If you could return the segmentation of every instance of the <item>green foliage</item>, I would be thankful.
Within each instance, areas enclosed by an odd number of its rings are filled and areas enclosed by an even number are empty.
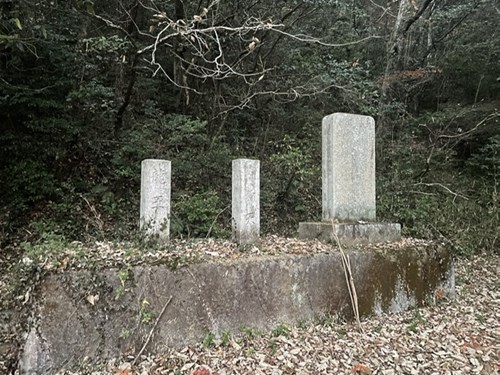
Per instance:
[[[272,330],[271,334],[276,337],[281,336],[283,336],[287,338],[289,337],[291,332],[291,327],[287,324],[283,323],[279,325]]]
[[[202,343],[203,347],[208,348],[210,348],[215,347],[216,343],[216,338],[214,333],[210,332],[203,338]]]
[[[239,329],[240,332],[244,334],[247,339],[252,339],[261,336],[263,333],[259,330],[258,329],[244,326],[241,326]]]
[[[414,316],[411,318],[406,320],[405,322],[408,326],[407,327],[407,331],[409,334],[418,332],[418,327],[424,323],[425,323],[425,320],[418,309],[414,309]]]
[[[145,324],[151,324],[156,315],[156,312],[150,307],[150,303],[145,299],[143,299],[140,306],[140,311],[139,313],[141,322]]]
[[[230,331],[224,331],[222,335],[221,342],[222,346],[228,346],[232,338],[232,335]]]
[[[472,155],[470,159],[467,162],[468,166],[477,174],[496,183],[500,177],[500,134],[491,137],[486,145],[479,149],[478,153]]]
[[[486,144],[468,157],[466,153],[458,156],[456,150],[460,142],[440,142],[438,137],[425,140],[425,134],[418,134],[422,130],[417,128],[410,139],[404,132],[399,139],[392,139],[390,144],[379,142],[380,153],[377,183],[377,209],[379,219],[402,223],[404,235],[423,238],[435,238],[451,242],[457,254],[468,255],[480,252],[497,252],[497,233],[500,216],[498,206],[497,179],[499,161],[498,152],[498,135],[492,136]],[[436,135],[453,133],[464,122],[456,114],[451,111],[434,113],[431,119],[423,115],[419,120]],[[468,127],[473,128],[476,121],[473,116]],[[476,132],[476,141],[482,133]]]
[[[276,354],[278,350],[278,346],[277,342],[273,339],[269,340],[269,347],[271,355],[276,355]]]
[[[334,315],[328,314],[324,314],[326,315],[322,315],[318,320],[318,324],[319,324],[326,327],[333,327],[337,325],[339,321],[339,317]]]
[[[486,323],[487,319],[484,315],[480,313],[476,313],[475,316],[477,321],[482,324]]]
[[[194,194],[193,196],[183,195],[178,195],[173,198],[174,203],[172,209],[171,232],[190,237],[203,237],[211,235],[218,237],[229,235],[228,229],[224,229],[223,223],[218,222],[219,215],[227,208],[221,208],[221,203],[218,194],[212,190],[204,193]]]
[[[448,93],[453,99],[463,102],[474,103],[486,99],[493,99],[500,94],[500,84],[498,77],[500,72],[498,61],[500,54],[500,34],[491,31],[492,26],[497,23],[497,15],[490,11],[494,6],[494,0],[486,0],[479,2],[472,2],[458,3],[453,6],[443,7],[437,13],[439,24],[444,30],[450,27],[459,20],[463,22],[459,31],[450,35],[450,42],[447,49],[441,51],[436,56],[439,65],[444,68],[447,78]],[[486,38],[481,36],[490,35]]]
[[[123,268],[118,271],[118,276],[120,283],[120,284],[116,290],[115,295],[115,300],[116,300],[120,299],[127,290],[127,285],[131,282],[133,278],[133,274],[131,268],[127,266]],[[142,304],[141,307],[142,309]]]
[[[129,338],[131,334],[130,331],[131,330],[126,329],[122,329],[122,330],[119,335],[119,336],[121,339],[125,339],[125,340]]]
[[[126,239],[137,236],[141,160],[148,158],[172,160],[172,234],[187,237],[228,236],[230,223],[231,160],[238,157],[261,159],[261,220],[264,233],[295,234],[299,220],[320,220],[321,172],[321,117],[337,111],[374,115],[382,126],[377,133],[378,219],[403,223],[404,235],[450,240],[460,254],[495,250],[497,246],[499,138],[494,120],[470,133],[466,133],[496,108],[500,91],[498,34],[491,32],[497,23],[492,0],[435,4],[431,15],[428,10],[408,29],[402,67],[407,72],[432,72],[415,77],[393,72],[396,82],[382,99],[380,78],[391,64],[387,41],[393,32],[398,3],[389,4],[387,13],[363,2],[348,3],[328,0],[309,0],[293,6],[287,1],[249,3],[224,1],[217,12],[208,12],[213,25],[238,26],[251,16],[282,21],[290,34],[313,35],[339,47],[304,42],[265,30],[244,34],[219,33],[224,62],[232,65],[229,79],[224,73],[211,77],[209,54],[201,58],[185,38],[172,38],[157,50],[156,65],[148,64],[149,54],[135,55],[147,42],[143,33],[155,33],[152,10],[138,7],[137,15],[104,2],[38,2],[36,18],[25,2],[0,4],[0,166],[1,234],[37,253],[71,240]],[[195,3],[182,2],[184,15],[199,12]],[[159,10],[174,16],[174,3],[158,3]],[[259,38],[260,44],[250,52],[247,45],[253,36]],[[95,13],[111,21],[104,23]],[[357,42],[373,35],[367,42]]]
[[[43,259],[49,255],[55,255],[60,254],[72,246],[70,244],[63,235],[48,231],[42,230],[42,233],[38,242],[36,243],[23,242],[21,246],[25,254],[32,259],[37,260],[43,261]]]
[[[296,230],[299,220],[315,211],[319,212],[317,197],[320,193],[321,180],[320,161],[312,157],[311,152],[317,150],[318,144],[297,142],[286,135],[281,143],[275,144],[276,152],[270,156],[268,161],[263,165],[262,190],[262,198],[263,218],[270,227],[269,232],[275,227],[286,229],[286,233],[292,233]]]
[[[329,54],[323,57],[326,59],[324,72],[321,78],[324,83],[329,86],[332,85],[336,88],[334,93],[338,95],[339,105],[342,111],[353,113],[357,113],[374,116],[377,116],[377,112],[379,95],[379,91],[373,79],[370,66],[365,64],[360,63],[355,58],[354,62],[348,61],[337,61],[334,56]]]
[[[113,88],[105,85],[97,80],[91,80],[81,84],[74,90],[68,93],[67,101],[73,105],[90,114],[98,113],[100,118],[113,115],[115,108]]]
[[[310,323],[307,320],[301,319],[299,320],[298,320],[296,324],[298,329],[306,330],[309,326]]]
[[[137,178],[137,171],[140,166],[140,161],[147,158],[157,158],[171,160],[174,165],[173,173],[180,181],[178,187],[194,189],[193,183],[204,183],[206,187],[211,182],[217,182],[220,174],[221,165],[230,165],[230,154],[229,147],[218,139],[211,139],[208,134],[206,122],[183,115],[172,114],[164,115],[151,103],[147,103],[146,111],[152,118],[147,120],[143,123],[125,130],[121,138],[121,145],[113,156],[112,161],[116,175],[122,177]]]
[[[23,160],[18,163],[8,166],[4,171],[5,176],[10,177],[7,183],[9,188],[7,191],[6,199],[10,201],[12,205],[15,209],[22,209],[26,207],[30,204],[39,202],[48,196],[56,197],[60,196],[61,191],[58,187],[57,181],[54,175],[47,170],[39,160]]]
[[[245,347],[244,355],[247,357],[255,357],[256,355],[256,351],[254,347],[247,347],[246,349]]]

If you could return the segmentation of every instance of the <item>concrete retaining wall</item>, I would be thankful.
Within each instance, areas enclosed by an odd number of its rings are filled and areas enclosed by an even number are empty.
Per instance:
[[[23,374],[51,374],[62,368],[70,368],[86,357],[99,361],[126,354],[135,355],[143,345],[158,315],[169,299],[171,300],[154,330],[154,334],[147,348],[147,352],[158,353],[166,346],[180,346],[200,341],[209,331],[219,336],[226,330],[237,331],[241,326],[268,329],[285,322],[294,323],[300,319],[312,319],[339,312],[348,316],[352,314],[341,259],[338,253],[326,254],[245,258],[237,261],[194,264],[174,271],[165,266],[137,266],[125,272],[112,269],[97,271],[75,271],[50,275],[42,282],[39,292],[39,307],[33,314],[33,324],[29,333],[21,363]],[[378,251],[353,251],[349,252],[362,314],[400,311],[424,302],[438,289],[452,296],[454,291],[454,278],[452,257],[446,247],[435,246]]]

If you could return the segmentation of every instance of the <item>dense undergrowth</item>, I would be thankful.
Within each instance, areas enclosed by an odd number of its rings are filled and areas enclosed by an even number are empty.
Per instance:
[[[140,160],[151,156],[173,160],[172,237],[230,237],[230,159],[244,156],[222,140],[216,141],[212,147],[207,146],[208,138],[203,132],[202,122],[183,116],[167,116],[165,122],[172,118],[183,126],[176,137],[159,141],[152,135],[154,128],[144,127],[132,132],[116,151],[107,153],[109,159],[97,161],[104,167],[100,172],[87,170],[59,177],[50,170],[34,168],[33,161],[13,165],[7,182],[9,198],[3,212],[2,229],[4,243],[21,243],[23,249],[49,248],[55,251],[73,241],[115,240],[140,241],[138,229],[138,214],[140,187]],[[468,157],[458,157],[456,147],[448,148],[431,144],[423,136],[403,134],[401,139],[378,137],[377,200],[378,220],[402,223],[404,235],[422,238],[433,238],[451,242],[458,254],[498,251],[498,163],[500,159],[500,137],[495,135]],[[273,145],[276,151],[261,158],[262,188],[262,232],[294,236],[299,221],[320,220],[321,179],[319,139],[301,143],[289,137]],[[318,122],[315,137],[320,138]],[[171,153],[173,142],[176,152]]]
[[[489,1],[459,2],[423,10],[427,20],[435,19],[432,31],[418,16],[401,35],[405,51],[390,53],[392,36],[401,32],[396,24],[388,28],[385,13],[378,18],[378,8],[362,1],[352,7],[332,2],[298,2],[293,9],[283,2],[281,10],[272,2],[262,1],[243,12],[280,16],[287,25],[287,32],[316,34],[321,30],[324,41],[353,40],[372,35],[383,36],[339,48],[299,42],[261,29],[252,35],[225,35],[225,59],[234,59],[238,72],[256,72],[261,65],[272,68],[256,76],[203,79],[190,76],[186,61],[204,65],[180,36],[173,39],[160,58],[167,75],[152,76],[150,63],[137,52],[149,40],[134,28],[151,30],[151,9],[140,9],[140,2],[124,2],[121,11],[103,4],[37,4],[38,17],[33,17],[27,4],[3,4],[0,22],[0,249],[60,248],[72,241],[118,240],[139,241],[138,224],[141,160],[151,157],[172,160],[172,237],[231,236],[231,159],[243,157],[261,160],[261,231],[293,237],[300,221],[321,219],[321,117],[337,111],[373,115],[377,123],[377,219],[402,223],[404,235],[450,241],[458,254],[498,251],[499,204],[498,191],[500,157],[498,35],[490,32],[496,23]],[[239,22],[237,5],[224,1],[218,12],[206,15],[232,26]],[[194,2],[175,2],[184,7],[176,17],[198,14]],[[431,30],[438,41],[427,50]],[[171,4],[165,4],[166,15],[175,10]],[[178,76],[179,63],[187,77]],[[484,34],[493,35],[488,41],[483,41]],[[404,11],[409,22],[413,13]]]

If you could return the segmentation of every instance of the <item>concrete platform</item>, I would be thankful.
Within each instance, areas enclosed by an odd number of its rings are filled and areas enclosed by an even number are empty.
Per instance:
[[[390,241],[399,241],[401,238],[401,224],[391,223],[360,222],[350,223],[313,222],[312,222],[301,222],[298,229],[299,237],[305,239],[318,239],[324,241],[329,241],[334,239],[333,230],[342,244],[357,244],[376,243]]]
[[[116,269],[69,271],[49,275],[42,280],[37,296],[38,304],[33,311],[30,328],[21,360],[22,374],[48,375],[78,365],[84,358],[99,364],[113,357],[127,355],[135,356],[147,340],[149,333],[154,332],[145,353],[159,353],[167,346],[179,347],[198,342],[210,331],[219,337],[226,331],[238,332],[241,327],[271,329],[282,323],[295,323],[299,320],[311,320],[330,314],[340,314],[348,318],[353,316],[339,251],[332,247],[332,252],[307,255],[256,256],[232,260],[200,263],[173,270],[166,265],[145,265],[128,268],[126,272]],[[454,297],[454,272],[452,256],[448,248],[441,244],[417,241],[411,245],[406,242],[369,246],[363,250],[346,250],[351,260],[353,276],[357,291],[361,315],[400,311],[431,301],[435,295]]]

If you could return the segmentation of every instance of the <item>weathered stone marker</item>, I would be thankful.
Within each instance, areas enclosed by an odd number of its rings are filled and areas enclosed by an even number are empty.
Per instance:
[[[157,238],[162,242],[168,241],[169,237],[170,223],[170,208],[171,186],[171,162],[166,160],[150,159],[142,160],[141,167],[141,188],[140,211],[140,227],[144,232],[146,238]]]
[[[335,113],[323,118],[322,125],[322,216],[323,220],[335,219],[341,221],[366,220],[374,220],[376,216],[375,189],[375,120],[369,116]]]
[[[322,222],[307,222],[299,223],[299,238],[315,238],[327,240],[337,236],[341,241],[350,243],[363,242],[371,243],[400,240],[400,224],[373,222],[376,218],[375,153],[375,122],[373,117],[342,113],[335,113],[323,118],[322,127]]]
[[[232,225],[233,239],[239,244],[251,244],[259,241],[260,231],[260,164],[259,160],[241,159],[232,160]]]

